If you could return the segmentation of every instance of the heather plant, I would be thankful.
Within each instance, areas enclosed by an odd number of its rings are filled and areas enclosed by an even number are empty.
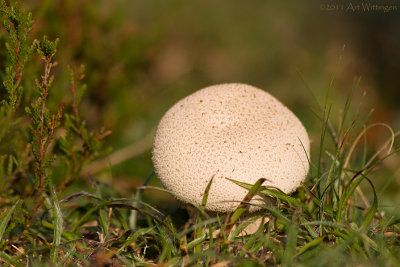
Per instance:
[[[43,216],[50,216],[53,220],[54,233],[53,238],[52,260],[56,260],[63,226],[63,221],[57,196],[58,192],[73,180],[78,178],[82,167],[103,153],[102,142],[109,132],[88,130],[84,120],[79,117],[79,103],[86,87],[81,83],[84,75],[82,67],[76,75],[70,67],[70,83],[71,103],[58,103],[59,109],[51,110],[48,106],[48,96],[55,90],[61,89],[52,87],[54,78],[51,71],[58,65],[55,59],[58,40],[52,41],[45,36],[39,41],[30,36],[33,22],[31,14],[21,10],[17,4],[7,4],[4,0],[0,4],[0,11],[4,20],[3,24],[7,33],[6,42],[4,48],[7,52],[5,60],[6,64],[2,77],[3,83],[2,99],[0,109],[0,179],[1,183],[0,195],[5,201],[1,203],[2,207],[0,235],[2,253],[10,252],[10,244],[17,239],[35,243],[39,240],[40,232],[32,231],[40,224]],[[24,70],[27,63],[35,64],[39,62],[43,70],[38,79],[33,76],[25,75]],[[26,88],[23,84],[34,84],[34,88]],[[53,169],[61,169],[55,178]],[[54,136],[57,131],[62,133],[59,137]],[[40,61],[34,61],[35,57],[39,57]],[[35,82],[23,82],[31,79]]]

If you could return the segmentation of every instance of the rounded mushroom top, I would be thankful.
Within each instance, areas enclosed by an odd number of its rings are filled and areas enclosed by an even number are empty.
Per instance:
[[[262,90],[246,84],[222,84],[204,88],[186,97],[178,102],[168,110],[159,123],[154,140],[152,156],[155,171],[164,187],[173,192],[178,199],[184,202],[200,206],[207,183],[214,177],[205,209],[218,212],[229,212],[237,207],[248,191],[240,186],[225,178],[229,178],[243,182],[253,184],[260,178],[266,178],[264,185],[274,186],[286,193],[294,191],[306,177],[308,170],[309,139],[306,131],[299,119],[285,106],[274,97]]]

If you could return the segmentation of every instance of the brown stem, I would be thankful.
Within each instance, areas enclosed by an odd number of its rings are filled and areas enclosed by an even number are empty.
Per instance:
[[[42,203],[42,193],[44,189],[44,186],[46,179],[45,171],[43,166],[46,153],[46,150],[53,133],[52,131],[48,134],[45,133],[45,122],[46,102],[48,94],[50,73],[52,68],[54,65],[51,61],[53,57],[48,57],[44,59],[45,63],[45,67],[40,89],[41,97],[41,110],[39,115],[40,123],[41,123],[40,128],[38,143],[39,151],[37,151],[36,160],[36,167],[38,174],[38,183],[36,186],[36,190],[35,205],[32,214],[31,221]]]

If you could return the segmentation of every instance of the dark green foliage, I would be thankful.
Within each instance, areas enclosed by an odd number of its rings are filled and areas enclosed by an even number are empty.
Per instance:
[[[30,107],[26,107],[26,111],[31,120],[30,133],[30,143],[35,165],[34,169],[35,175],[35,190],[36,192],[34,214],[41,204],[42,193],[47,186],[49,178],[51,175],[51,166],[55,159],[55,155],[48,151],[48,147],[53,139],[55,130],[60,126],[64,104],[61,104],[59,110],[56,112],[50,112],[46,106],[47,98],[54,79],[54,77],[51,73],[52,68],[58,64],[52,60],[55,54],[58,41],[49,41],[45,35],[42,41],[34,41],[34,46],[38,54],[44,62],[44,72],[41,76],[41,80],[35,80],[36,89],[39,93],[39,97],[33,100]]]
[[[33,22],[30,13],[22,12],[17,4],[8,4],[4,1],[0,1],[0,12],[7,35],[7,41],[3,47],[7,52],[5,69],[2,75],[2,83],[0,109],[0,200],[0,248],[2,252],[1,260],[18,266],[18,259],[13,257],[16,247],[12,242],[21,242],[22,247],[28,254],[39,255],[45,246],[52,244],[52,249],[46,248],[44,253],[55,263],[59,258],[59,247],[63,236],[74,236],[64,231],[62,211],[57,196],[66,183],[79,178],[82,166],[104,154],[102,146],[103,140],[108,133],[104,131],[94,132],[87,129],[84,120],[80,119],[78,106],[86,87],[80,83],[84,76],[82,67],[79,73],[79,83],[75,82],[74,74],[71,68],[71,103],[58,103],[59,108],[54,110],[48,107],[49,97],[53,90],[61,90],[52,86],[55,78],[51,72],[57,65],[55,59],[58,40],[52,41],[45,36],[40,41],[34,40],[30,34]],[[29,75],[24,75],[24,67],[28,64],[41,64],[42,72],[39,79]],[[56,138],[56,131],[67,131],[65,137]],[[23,88],[22,84],[34,84],[35,88]],[[53,172],[54,169],[62,171],[55,176]],[[36,54],[41,61],[35,61]],[[49,236],[49,229],[54,233]],[[33,90],[32,94],[27,92]]]
[[[2,100],[2,104],[11,110],[15,110],[19,103],[22,95],[21,79],[25,65],[32,53],[33,47],[28,38],[28,35],[31,29],[33,21],[30,13],[21,12],[17,5],[9,7],[4,1],[0,1],[0,8],[4,18],[3,24],[8,34],[8,41],[5,45],[5,49],[7,50],[8,58],[8,63],[3,78],[3,85],[8,95],[6,100]]]
[[[101,151],[104,138],[112,132],[103,130],[97,132],[89,131],[86,126],[86,122],[80,118],[79,110],[79,105],[83,95],[86,90],[86,85],[81,83],[85,76],[84,73],[84,66],[81,66],[77,74],[70,68],[69,68],[71,88],[70,89],[72,96],[72,112],[69,114],[65,114],[65,120],[64,124],[65,136],[59,139],[59,147],[62,152],[62,156],[66,165],[65,179],[61,182],[63,187],[66,185],[79,175],[83,167],[94,159],[105,155],[107,151]]]

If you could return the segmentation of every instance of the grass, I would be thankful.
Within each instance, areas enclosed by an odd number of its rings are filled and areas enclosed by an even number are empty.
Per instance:
[[[39,266],[45,262],[60,266],[98,264],[111,264],[131,266],[158,264],[165,266],[186,265],[211,266],[220,262],[246,266],[276,265],[289,266],[303,265],[324,266],[351,265],[356,263],[395,266],[399,264],[399,219],[383,213],[378,209],[378,200],[374,184],[369,177],[385,159],[397,151],[387,147],[384,155],[376,154],[361,167],[354,168],[350,159],[357,143],[371,126],[363,125],[361,133],[354,139],[349,137],[358,121],[352,121],[348,129],[341,130],[342,134],[334,132],[322,133],[337,145],[333,151],[321,144],[320,151],[324,151],[327,156],[310,162],[312,169],[304,185],[292,197],[272,188],[261,186],[263,179],[252,185],[231,181],[249,189],[249,193],[232,215],[212,217],[204,210],[208,193],[206,189],[202,205],[198,209],[197,215],[184,226],[176,226],[169,214],[163,214],[141,200],[139,190],[136,199],[121,199],[104,196],[101,190],[94,195],[87,192],[81,192],[59,200],[55,191],[50,191],[50,196],[45,199],[45,207],[34,227],[29,228],[25,225],[18,225],[21,229],[17,239],[9,233],[6,239],[4,235],[13,216],[17,214],[21,205],[20,200],[3,212],[0,225],[0,236],[4,250],[0,255],[2,263],[18,266],[28,264]],[[232,231],[232,227],[247,210],[249,201],[256,193],[265,199],[265,204],[261,205],[262,213],[271,219],[254,234],[247,236],[239,236],[240,231]],[[363,183],[369,185],[372,196],[371,202],[363,206],[358,199],[364,190],[359,189]],[[322,119],[322,129],[333,131],[328,125],[329,117]],[[129,227],[129,218],[131,210],[136,214],[133,227]],[[240,222],[237,229],[244,228],[248,222]],[[217,237],[213,237],[212,232],[221,230]],[[335,140],[345,140],[339,143]],[[39,263],[37,257],[42,259]]]
[[[250,191],[232,214],[209,214],[205,209],[211,181],[206,188],[201,206],[192,208],[191,215],[185,223],[180,223],[170,214],[160,210],[161,205],[151,205],[142,197],[145,190],[168,190],[147,186],[154,174],[152,170],[133,198],[124,198],[93,176],[89,176],[92,190],[77,190],[83,182],[79,178],[85,167],[96,159],[104,157],[102,142],[109,131],[89,131],[79,112],[79,103],[86,88],[83,83],[83,69],[76,71],[69,69],[71,101],[61,108],[56,104],[48,105],[47,94],[51,95],[53,77],[50,72],[53,66],[57,43],[44,38],[30,43],[28,33],[31,27],[30,15],[2,2],[1,10],[8,27],[8,61],[2,82],[6,90],[0,112],[0,121],[5,125],[1,131],[0,178],[3,186],[0,190],[0,263],[5,266],[252,266],[278,265],[285,266],[345,266],[362,265],[400,266],[400,218],[381,208],[375,181],[389,175],[381,170],[384,161],[392,157],[399,149],[395,139],[399,133],[382,123],[368,124],[370,116],[353,107],[352,97],[358,88],[359,79],[355,80],[352,90],[336,123],[330,118],[333,111],[328,96],[333,93],[335,74],[330,81],[328,93],[323,105],[314,112],[320,124],[319,143],[312,143],[315,151],[310,158],[310,172],[304,184],[293,195],[287,195],[275,188],[261,186],[266,177],[262,177],[253,185],[230,180]],[[45,72],[38,75],[35,91],[29,94],[23,89],[34,77],[23,74],[23,66],[36,50]],[[378,127],[386,128],[391,135],[375,152],[370,150],[368,132]],[[244,236],[240,234],[245,227],[262,216],[270,218],[253,234]],[[259,206],[261,210],[255,217],[248,219],[249,202],[256,194],[265,200]],[[57,129],[65,131],[65,136],[54,136]],[[30,108],[25,112],[25,104]]]

